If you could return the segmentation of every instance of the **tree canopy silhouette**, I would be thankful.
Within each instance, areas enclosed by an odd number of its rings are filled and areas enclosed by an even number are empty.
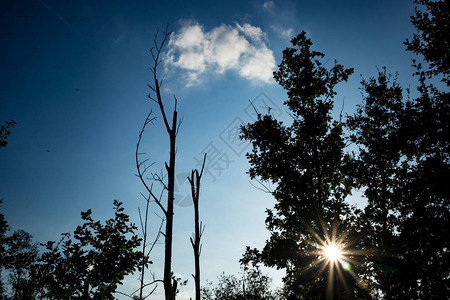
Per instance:
[[[99,221],[93,221],[91,209],[80,214],[85,223],[77,227],[73,234],[73,239],[70,238],[70,234],[65,234],[59,243],[49,242],[45,245],[46,251],[42,254],[38,268],[39,272],[39,279],[43,286],[42,292],[48,299],[114,299],[113,294],[126,275],[132,273],[141,265],[140,261],[143,257],[140,251],[135,250],[140,244],[141,240],[135,233],[137,227],[129,222],[129,217],[123,211],[122,202],[114,200],[114,217],[108,220],[103,224]]]
[[[273,210],[267,210],[266,223],[271,235],[262,251],[248,248],[243,260],[244,264],[261,262],[268,266],[286,269],[285,283],[289,288],[292,299],[315,298],[326,297],[328,286],[332,285],[339,288],[332,275],[333,268],[326,268],[326,263],[318,253],[321,246],[332,244],[339,240],[342,244],[348,240],[354,230],[352,221],[355,216],[344,198],[350,193],[350,182],[346,173],[349,157],[344,154],[345,142],[343,136],[343,123],[331,118],[336,85],[347,80],[353,70],[335,62],[330,69],[325,68],[321,61],[325,54],[311,50],[312,41],[303,32],[291,40],[292,47],[283,51],[283,59],[274,75],[275,80],[287,91],[288,99],[283,103],[291,110],[292,124],[286,125],[269,115],[258,115],[258,119],[255,123],[242,127],[242,137],[251,141],[254,149],[247,155],[251,166],[249,172],[251,178],[259,177],[265,181],[270,181],[278,186],[273,193],[277,202]],[[346,285],[352,287],[356,283],[350,277]],[[341,293],[346,293],[343,287]]]
[[[448,297],[449,285],[450,190],[446,181],[450,178],[449,139],[450,112],[448,86],[448,59],[450,52],[448,41],[449,6],[447,1],[415,1],[427,11],[417,10],[411,21],[418,31],[411,41],[406,40],[407,49],[421,56],[425,64],[413,61],[419,81],[418,96],[412,100],[408,89],[404,90],[384,68],[379,71],[377,77],[361,81],[363,100],[356,112],[344,121],[332,119],[334,88],[339,82],[346,81],[352,71],[336,63],[328,70],[321,63],[322,53],[310,50],[312,43],[303,32],[290,41],[294,47],[283,50],[283,59],[273,77],[286,90],[288,98],[284,104],[291,110],[292,124],[286,125],[269,115],[258,115],[257,121],[242,127],[242,138],[252,141],[253,149],[247,156],[250,163],[249,176],[277,184],[273,194],[277,202],[273,210],[267,210],[266,224],[271,234],[262,250],[247,248],[242,263],[262,264],[286,270],[285,282],[289,299],[360,298],[411,299],[442,299]],[[364,210],[349,207],[345,199],[353,189],[361,189],[368,203]],[[323,260],[327,255],[323,249],[332,242],[337,248],[338,263],[325,265]],[[447,86],[441,91],[435,84],[440,78]],[[354,153],[344,146],[346,142],[353,145]]]

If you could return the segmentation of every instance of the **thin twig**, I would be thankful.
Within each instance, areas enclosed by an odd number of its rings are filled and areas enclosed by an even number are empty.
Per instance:
[[[147,125],[150,123],[152,123],[155,118],[151,117],[152,115],[152,111],[150,111],[145,120],[141,130],[140,129],[137,145],[136,144],[135,161],[136,165],[138,174],[137,175],[140,179],[144,186],[146,188],[150,195],[165,214],[167,214],[166,210],[165,209],[157,197],[153,194],[152,190],[147,184],[143,177],[144,173],[141,170],[142,163],[139,159],[139,149],[142,139],[143,134]],[[144,171],[145,173],[146,169],[145,167]]]
[[[254,180],[258,182],[263,188],[259,187],[255,185],[250,181],[249,182],[252,186],[259,190],[263,191],[263,192],[272,194],[273,192],[273,190],[272,190],[261,182],[261,181],[256,178]]]

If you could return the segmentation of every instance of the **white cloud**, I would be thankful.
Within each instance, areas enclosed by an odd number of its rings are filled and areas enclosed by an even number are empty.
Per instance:
[[[262,40],[266,38],[266,36],[264,32],[259,27],[255,27],[247,23],[243,25],[242,26],[236,23],[237,28],[245,35],[251,39],[253,41],[258,43],[262,42]]]
[[[274,8],[275,6],[273,1],[267,1],[263,3],[263,8],[268,11],[271,12]]]
[[[286,39],[290,39],[294,37],[293,35],[294,31],[293,28],[291,28],[285,29],[278,26],[272,25],[271,27],[277,34]]]
[[[265,44],[266,36],[264,32],[258,27],[253,26],[249,24],[235,24],[235,26],[223,25],[214,28],[210,31],[205,31],[203,27],[197,23],[192,23],[183,27],[177,32],[171,35],[168,45],[168,50],[166,54],[164,62],[167,69],[179,73],[176,68],[185,72],[183,76],[186,80],[186,86],[190,86],[199,84],[209,75],[214,74],[219,75],[229,71],[235,72],[240,76],[254,82],[272,83],[272,73],[275,67],[275,60],[272,52]]]
[[[259,80],[265,82],[271,82],[273,74],[273,69],[275,65],[273,55],[271,50],[264,46],[258,51],[251,54],[248,58],[246,62],[239,71],[241,76],[252,80]],[[271,68],[267,68],[266,62],[273,61],[273,67]]]
[[[248,41],[234,28],[228,26],[222,25],[213,29],[209,35],[210,39],[209,40],[210,51],[207,52],[207,60],[212,63],[216,63],[219,67],[218,72],[222,73],[228,69],[234,69],[239,67],[239,61],[242,54],[247,52],[250,46]]]
[[[178,39],[172,40],[171,38],[170,42],[175,46],[179,47],[183,49],[195,48],[197,46],[201,45],[201,44],[204,39],[203,31],[201,27],[197,25],[193,25],[195,26],[188,26],[181,28],[180,32],[178,36]]]

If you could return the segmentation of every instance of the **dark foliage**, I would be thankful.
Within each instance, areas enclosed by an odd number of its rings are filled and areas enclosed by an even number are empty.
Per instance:
[[[123,211],[122,203],[115,200],[114,204],[115,216],[103,224],[99,221],[94,221],[91,216],[91,210],[81,213],[81,217],[86,222],[74,231],[72,240],[69,234],[63,234],[63,238],[59,243],[49,242],[45,245],[46,249],[40,260],[39,270],[40,280],[43,284],[45,296],[51,299],[77,299],[81,297],[85,299],[114,299],[113,294],[126,275],[135,271],[142,257],[142,253],[135,250],[140,244],[140,240],[135,233],[137,228],[129,222],[129,217]]]
[[[273,292],[269,288],[271,280],[268,276],[262,274],[262,272],[258,269],[246,269],[241,279],[233,275],[227,275],[223,274],[218,277],[219,281],[217,285],[213,287],[212,283],[209,283],[209,287],[202,288],[202,299],[207,300],[274,300],[276,299],[281,300],[283,297],[279,297]]]
[[[447,299],[450,294],[450,256],[448,252],[450,231],[450,191],[447,182],[450,177],[449,140],[450,108],[448,91],[440,91],[431,83],[440,77],[448,85],[450,47],[448,43],[449,17],[449,1],[415,1],[424,7],[426,11],[417,10],[411,21],[418,31],[412,41],[406,41],[407,49],[421,56],[429,64],[428,69],[413,61],[419,77],[418,98],[403,100],[403,90],[385,71],[379,73],[378,77],[362,82],[365,97],[356,114],[348,118],[348,126],[353,133],[351,138],[360,148],[356,160],[357,170],[355,179],[364,189],[368,204],[360,219],[364,221],[365,243],[373,249],[366,262],[373,279],[372,290],[381,291],[386,299]]]
[[[283,60],[274,76],[277,82],[287,91],[288,99],[285,103],[291,111],[292,124],[288,126],[268,115],[259,115],[257,121],[242,128],[242,137],[253,142],[253,150],[248,155],[250,166],[249,177],[274,182],[277,187],[273,193],[277,201],[274,209],[267,211],[266,225],[272,235],[262,250],[247,248],[242,263],[262,264],[286,270],[284,296],[289,299],[355,298],[360,299],[380,298],[389,299],[448,299],[450,289],[450,256],[449,252],[450,220],[450,189],[447,182],[450,177],[449,143],[450,97],[447,89],[441,90],[432,84],[441,79],[449,86],[449,1],[417,1],[426,11],[417,10],[411,21],[418,31],[411,41],[406,41],[407,49],[421,56],[428,64],[427,68],[414,61],[419,78],[418,97],[411,100],[395,79],[382,68],[377,77],[362,81],[363,102],[344,124],[331,119],[335,84],[346,80],[351,71],[337,64],[329,70],[325,69],[320,61],[324,54],[310,50],[311,42],[303,33],[292,40],[293,48],[287,48],[283,53]],[[352,264],[352,272],[345,272],[336,265],[338,276],[327,277],[327,271],[319,263],[318,241],[327,241],[330,237],[326,232],[333,228],[337,236],[350,250],[345,255]],[[368,203],[363,211],[351,209],[344,200],[353,187],[361,189]],[[356,153],[344,154],[344,128],[349,132],[349,141]]]
[[[364,221],[364,239],[361,241],[372,248],[371,254],[367,256],[367,269],[373,269],[373,289],[382,291],[387,299],[409,298],[442,299],[448,295],[449,257],[448,253],[450,228],[450,214],[449,189],[445,181],[450,177],[448,143],[448,118],[449,112],[443,102],[444,94],[431,87],[426,87],[423,80],[419,90],[421,96],[414,100],[402,101],[402,90],[395,81],[390,84],[390,77],[385,71],[379,73],[378,78],[362,82],[365,95],[364,101],[355,115],[348,118],[348,126],[353,132],[351,139],[360,147],[356,162],[355,179],[364,189],[368,204],[360,219]]]
[[[422,57],[429,65],[429,69],[423,73],[430,77],[437,75],[442,75],[444,83],[450,84],[450,56],[449,52],[450,36],[450,2],[446,0],[437,1],[425,0],[415,0],[414,2],[426,10],[422,10],[416,7],[415,15],[410,18],[417,31],[411,40],[406,39],[405,44],[408,50]],[[418,73],[422,73],[422,66],[418,62]]]
[[[6,146],[7,144],[7,139],[10,133],[10,128],[11,128],[15,127],[16,123],[14,120],[9,120],[11,121],[4,121],[5,125],[1,125],[0,130],[0,149]]]
[[[0,214],[0,276],[3,270],[6,276],[8,285],[5,285],[1,276],[0,278],[0,299],[35,299],[38,293],[38,284],[35,279],[35,264],[38,258],[38,254],[37,245],[32,242],[32,236],[28,233],[22,230],[18,230],[10,235],[6,234],[9,228],[6,220],[3,214]],[[0,199],[0,204],[3,202]]]
[[[250,140],[253,145],[253,151],[247,155],[251,166],[249,172],[251,178],[259,177],[264,181],[270,181],[278,185],[273,194],[277,201],[273,210],[268,210],[266,223],[271,235],[262,251],[248,248],[242,262],[255,264],[261,262],[268,266],[285,269],[287,274],[284,280],[291,299],[317,299],[326,297],[327,285],[333,285],[343,297],[347,294],[352,294],[357,287],[355,280],[350,275],[345,285],[350,288],[339,288],[340,283],[330,278],[329,271],[320,260],[318,252],[321,245],[330,243],[338,239],[345,243],[349,243],[358,230],[354,225],[354,212],[345,201],[345,197],[350,193],[350,181],[346,171],[349,165],[349,157],[344,154],[343,124],[331,118],[336,84],[346,81],[353,70],[345,68],[336,62],[330,69],[325,68],[321,61],[325,54],[311,50],[312,43],[303,32],[291,40],[293,47],[283,51],[283,59],[274,75],[275,80],[287,91],[288,99],[284,103],[291,110],[292,124],[286,125],[269,115],[259,115],[257,121],[242,128],[242,138]]]

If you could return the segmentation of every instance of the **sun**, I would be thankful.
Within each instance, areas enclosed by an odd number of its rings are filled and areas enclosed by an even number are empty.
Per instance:
[[[323,255],[324,253],[326,260],[327,258],[329,262],[335,262],[342,259],[342,252],[340,249],[339,245],[338,245],[334,243],[330,243],[323,247]]]
[[[339,232],[336,222],[328,229],[324,222],[319,218],[320,231],[316,232],[313,228],[308,225],[306,227],[309,232],[312,236],[311,240],[306,240],[310,246],[311,262],[299,271],[299,277],[304,272],[311,268],[317,268],[317,278],[322,277],[322,280],[326,280],[326,299],[334,299],[334,292],[348,289],[347,282],[357,283],[363,285],[367,282],[358,276],[353,267],[361,263],[357,258],[368,253],[363,250],[359,250],[352,247],[357,241],[356,239],[349,239],[349,231],[344,230]]]

